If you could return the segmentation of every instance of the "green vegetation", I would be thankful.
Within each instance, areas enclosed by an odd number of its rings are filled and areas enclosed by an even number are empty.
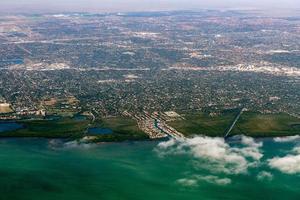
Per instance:
[[[251,136],[260,137],[285,136],[300,134],[300,119],[291,116],[287,114],[282,113],[278,114],[262,114],[250,112],[244,112],[241,116],[235,127],[232,132],[232,134],[243,134]]]
[[[79,121],[73,118],[69,117],[64,117],[54,120],[20,120],[16,122],[25,126],[24,128],[13,131],[4,132],[0,134],[0,137],[34,137],[57,138],[81,138],[86,133],[88,128],[93,126],[98,127],[111,129],[114,132],[111,134],[103,134],[95,135],[94,141],[97,142],[101,141],[102,142],[120,141],[129,140],[143,140],[148,139],[148,136],[138,128],[136,121],[132,119],[123,117],[115,117],[105,118],[98,120],[90,126],[90,120],[85,120]]]
[[[95,134],[93,141],[96,142],[110,142],[130,140],[144,140],[149,139],[147,135],[139,129],[136,121],[126,117],[114,117],[104,118],[97,120],[90,126],[90,120],[81,120],[79,121],[73,118],[65,117],[55,120],[21,120],[16,122],[25,126],[23,129],[1,133],[0,137],[34,137],[57,138],[81,138],[86,132],[89,127],[98,127],[111,129],[113,133],[111,134]],[[230,135],[235,135],[242,134],[257,137],[263,137],[284,136],[300,134],[300,119],[282,113],[278,114],[264,114],[249,112],[244,112],[236,124]],[[195,135],[199,134],[211,136],[224,136],[224,134],[233,121],[238,111],[236,110],[227,110],[220,113],[213,113],[203,112],[180,114],[185,118],[169,122],[168,124],[187,136]]]
[[[249,112],[244,112],[236,124],[230,135],[235,135],[242,134],[251,136],[256,137],[263,137],[286,136],[300,134],[300,119],[291,116],[287,114],[282,113],[278,114],[264,114]],[[187,136],[198,134],[201,134],[211,136],[224,136],[225,131],[226,131],[233,121],[237,111],[227,111],[215,116],[210,116],[206,113],[190,113],[182,115],[186,120],[178,120],[167,123],[173,127]]]
[[[231,110],[229,111],[225,111],[217,115],[214,115],[210,116],[209,113],[192,113],[182,114],[182,116],[186,119],[182,120],[178,120],[170,122],[168,124],[173,127],[180,132],[187,136],[198,134],[206,135],[211,136],[223,136],[224,132],[228,128],[229,124],[233,121],[236,114],[236,111]]]
[[[24,127],[23,129],[19,129],[15,131],[12,131],[0,134],[1,137],[38,137],[55,138],[80,137],[86,130],[88,126],[89,122],[88,120],[78,121],[73,120],[75,119],[69,118],[63,118],[59,120],[21,120],[17,122],[25,126]]]
[[[132,119],[119,116],[121,117],[114,117],[104,118],[100,121],[95,124],[96,125],[103,128],[108,128],[112,130],[114,134],[109,134],[97,135],[95,141],[115,141],[136,140],[143,140],[148,139],[148,136],[143,132],[139,129],[136,121]]]

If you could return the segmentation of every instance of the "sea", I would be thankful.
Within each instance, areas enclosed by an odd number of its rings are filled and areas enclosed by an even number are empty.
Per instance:
[[[217,200],[300,200],[300,164],[299,137],[253,139],[249,137],[240,136],[225,140],[221,138],[211,138],[203,136],[195,136],[194,138],[177,140],[171,139],[159,141],[86,144],[78,141],[70,141],[42,139],[0,139],[0,200],[7,200],[111,200]]]

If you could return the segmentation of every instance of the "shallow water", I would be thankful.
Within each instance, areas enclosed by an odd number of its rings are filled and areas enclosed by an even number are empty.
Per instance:
[[[6,139],[0,141],[0,199],[45,200],[56,199],[112,200],[123,199],[134,200],[173,199],[177,200],[196,199],[207,200],[220,199],[241,200],[265,199],[280,200],[284,199],[291,200],[298,200],[300,195],[300,176],[296,174],[287,174],[271,168],[266,164],[266,160],[275,156],[284,156],[297,144],[293,142],[287,143],[277,143],[270,139],[264,140],[261,149],[263,156],[259,165],[253,168],[249,168],[248,172],[244,174],[228,174],[220,172],[216,173],[195,166],[195,157],[189,154],[171,153],[162,156],[157,142],[139,142],[87,145],[62,144],[61,141],[33,139]],[[197,184],[182,184],[179,180],[195,175],[200,177],[215,176],[232,180],[227,184],[219,184],[200,178]],[[262,171],[266,171],[272,174],[272,179],[266,179],[258,180],[257,175]],[[199,161],[197,165],[206,165],[205,161]],[[230,145],[239,145],[237,141]]]

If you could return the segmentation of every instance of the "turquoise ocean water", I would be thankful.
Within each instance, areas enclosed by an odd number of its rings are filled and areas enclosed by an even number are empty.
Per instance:
[[[232,171],[227,172],[222,169],[218,170],[222,162],[209,160],[210,152],[201,152],[201,147],[191,148],[187,146],[173,146],[165,148],[158,147],[159,142],[132,142],[91,145],[79,145],[75,143],[64,144],[60,141],[35,139],[1,139],[0,144],[0,199],[19,200],[56,200],[60,199],[67,200],[116,200],[120,199],[137,200],[165,200],[169,199],[180,200],[192,199],[203,200],[225,199],[232,200],[257,200],[261,199],[268,200],[300,200],[300,176],[296,173],[289,173],[270,167],[268,160],[275,157],[283,157],[289,155],[293,148],[297,147],[297,142],[275,142],[271,139],[262,140],[263,145],[259,147],[259,151],[262,155],[259,162],[250,163],[245,172],[233,172],[239,168],[230,168],[231,163],[224,163],[225,168],[229,167]],[[232,147],[231,151],[232,155],[240,145],[238,141],[229,142]],[[217,152],[212,155],[218,155],[223,152]],[[248,152],[253,150],[245,148]],[[237,151],[243,155],[243,151]],[[214,151],[213,147],[209,150]]]

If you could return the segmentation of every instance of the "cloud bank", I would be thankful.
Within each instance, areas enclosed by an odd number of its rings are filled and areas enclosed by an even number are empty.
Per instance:
[[[241,137],[241,147],[232,147],[222,138],[214,138],[203,136],[198,137],[190,138],[189,139],[177,140],[172,139],[166,142],[161,142],[158,146],[157,152],[162,156],[173,154],[174,155],[178,154],[191,156],[194,162],[194,166],[199,169],[209,170],[212,173],[239,174],[245,174],[248,172],[248,168],[259,165],[258,164],[263,155],[260,149],[263,144],[260,142],[255,142],[253,138],[248,137],[244,136]]]
[[[263,158],[263,143],[256,141],[251,137],[241,136],[239,142],[234,141],[229,144],[222,138],[213,138],[205,136],[196,136],[198,137],[177,140],[171,139],[167,141],[159,143],[155,151],[162,157],[173,155],[184,155],[191,158],[189,162],[196,171],[191,171],[186,173],[183,178],[178,179],[175,183],[187,187],[197,187],[202,182],[224,186],[232,183],[231,177],[238,175],[250,175],[250,173],[254,173],[254,177],[259,181],[271,181],[274,179],[274,175],[267,169],[274,170],[278,170],[283,173],[289,175],[300,174],[300,147],[296,142],[294,147],[285,155],[280,157],[281,156],[270,157],[266,154],[267,158]],[[289,136],[291,137],[273,138],[274,142],[278,142],[282,143],[287,142],[293,142],[299,140],[300,136]],[[208,174],[205,176],[201,175],[203,172]],[[286,147],[285,143],[280,145]],[[256,171],[262,167],[260,171]],[[196,174],[198,170],[200,173]]]
[[[284,173],[291,174],[295,174],[300,173],[300,147],[295,147],[291,152],[291,153],[283,157],[275,157],[271,159],[268,160],[268,164],[271,168],[276,169]]]
[[[297,140],[299,140],[300,138],[300,136],[298,135],[294,135],[296,136],[290,136],[282,137],[278,137],[274,138],[274,141],[277,142],[291,142]]]

